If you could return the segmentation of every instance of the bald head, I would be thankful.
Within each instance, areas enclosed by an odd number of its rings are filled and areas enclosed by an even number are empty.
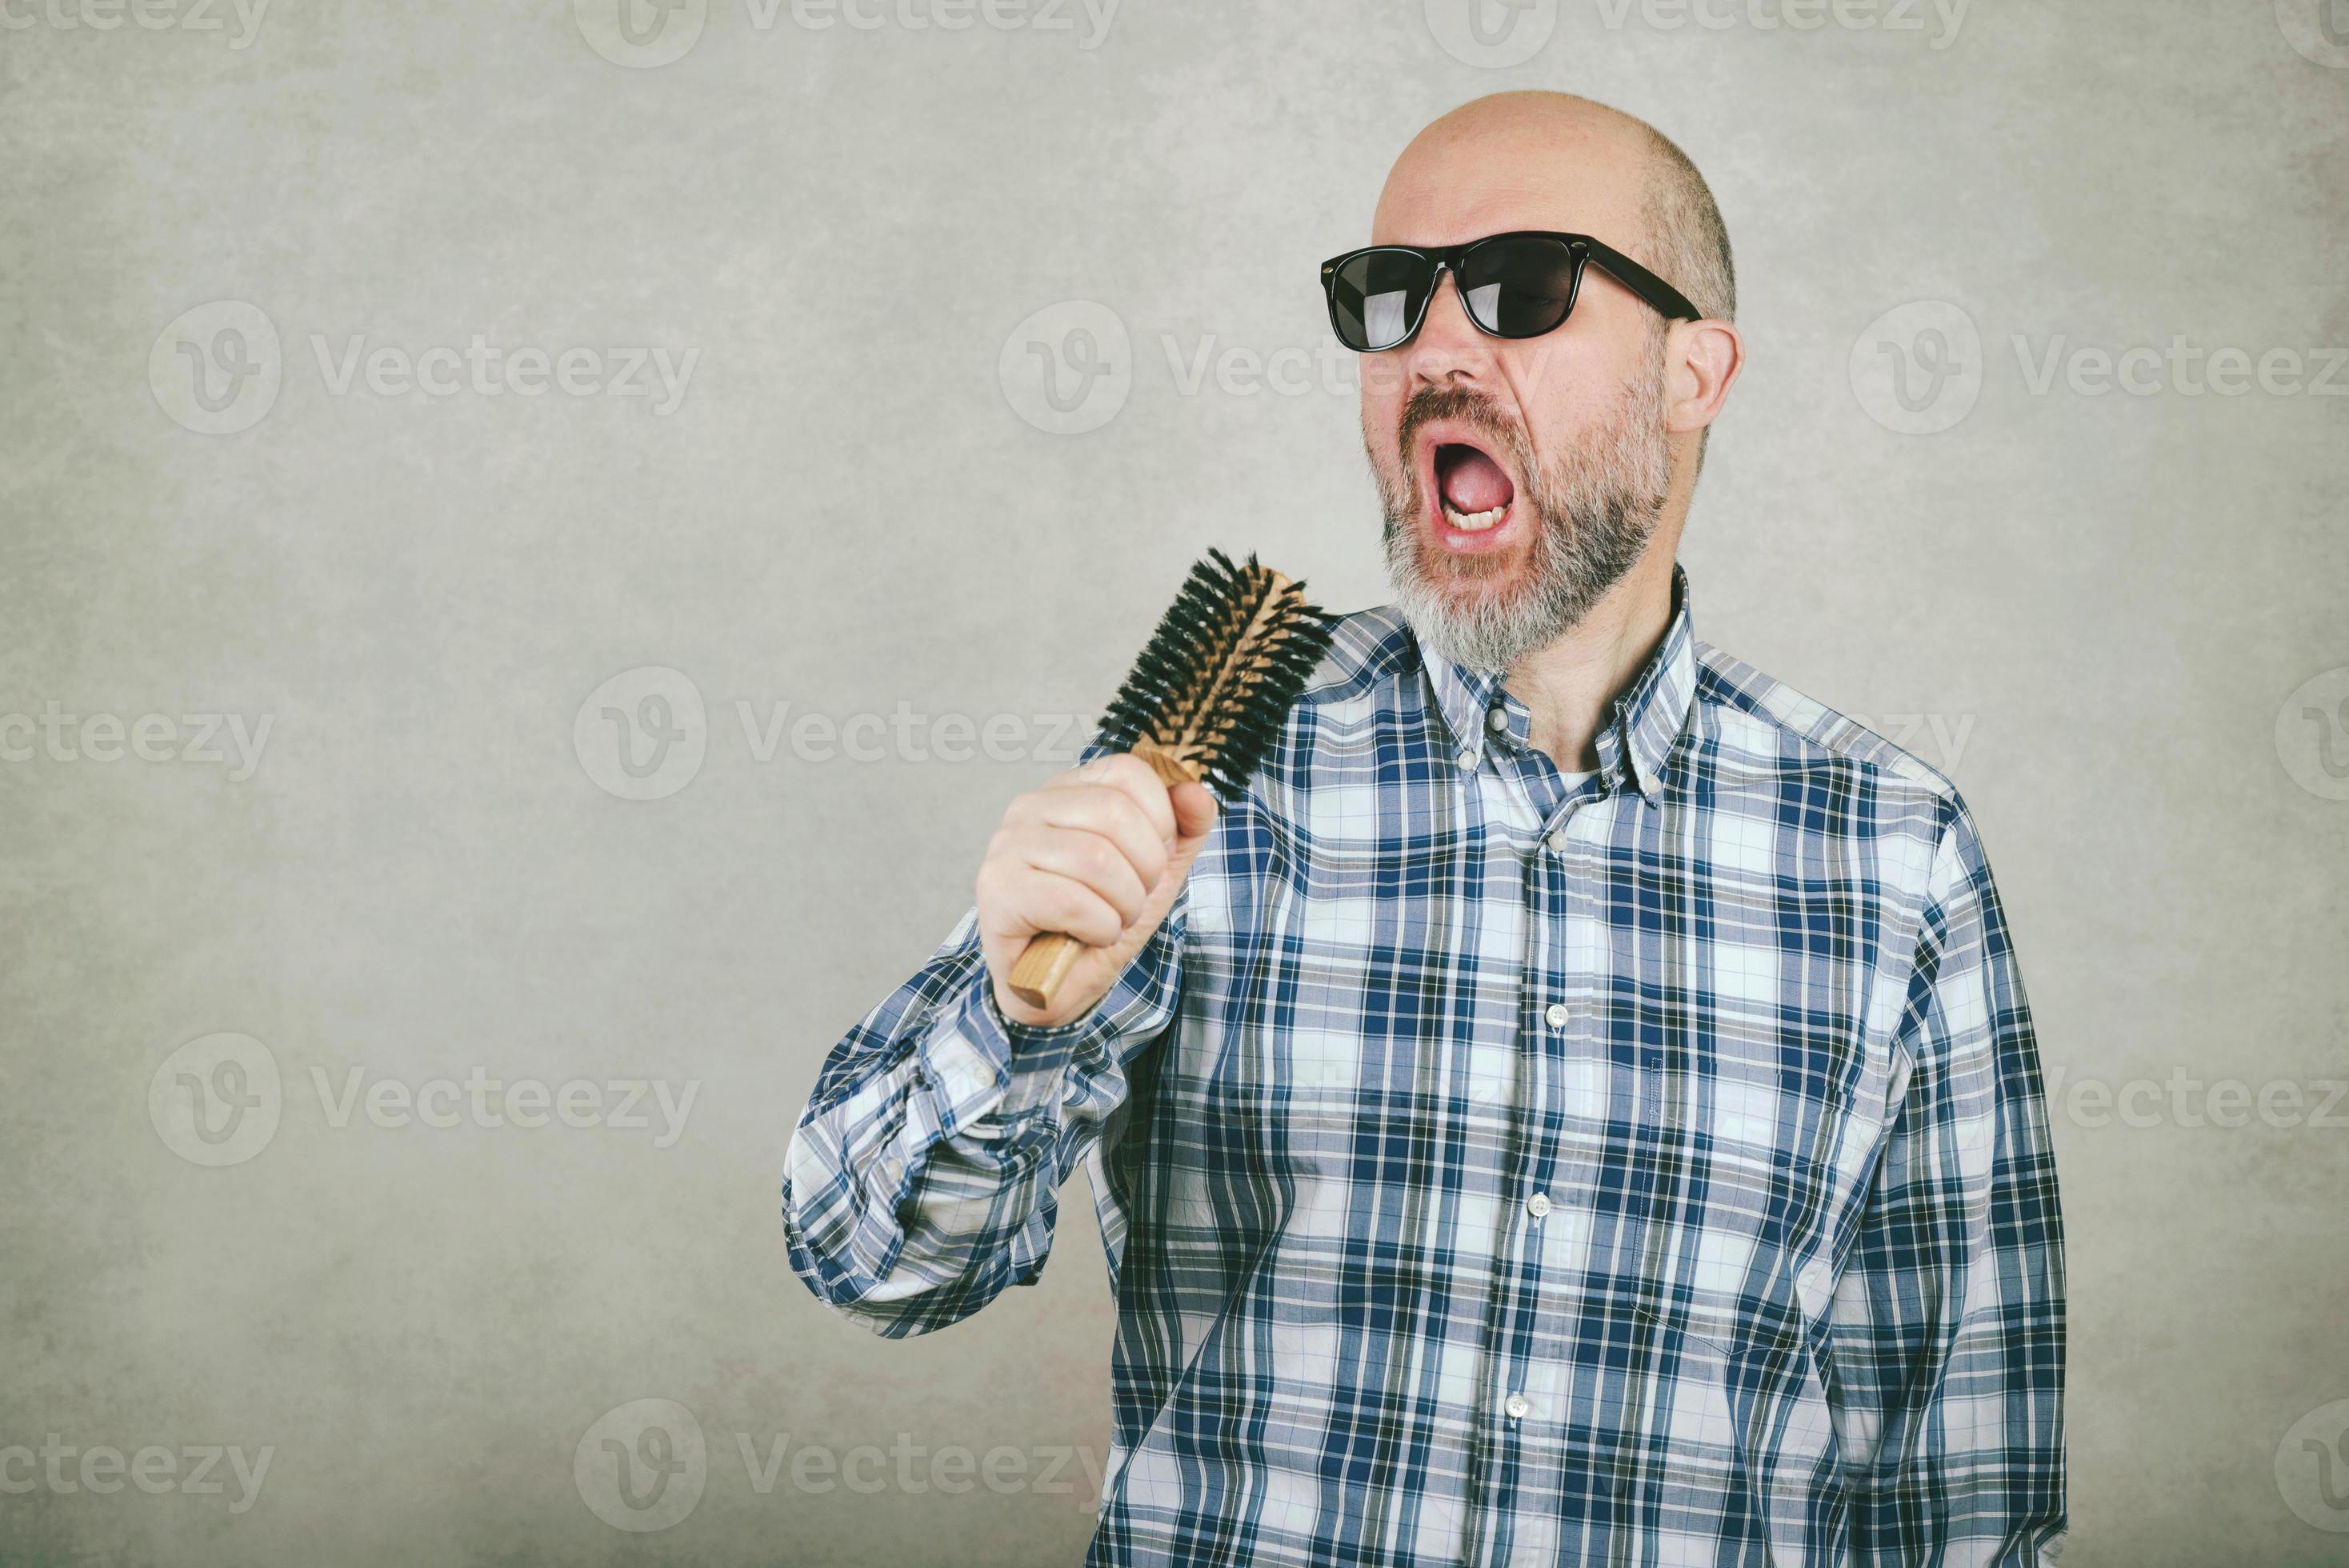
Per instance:
[[[1372,242],[1450,244],[1513,227],[1586,232],[1627,252],[1682,291],[1708,318],[1734,319],[1734,276],[1730,242],[1713,195],[1699,171],[1679,147],[1644,121],[1592,100],[1560,92],[1526,90],[1489,95],[1457,108],[1425,127],[1397,160],[1382,190],[1373,224]],[[1426,232],[1432,222],[1448,232]]]

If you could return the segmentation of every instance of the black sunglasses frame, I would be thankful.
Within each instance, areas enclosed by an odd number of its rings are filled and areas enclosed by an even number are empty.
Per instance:
[[[1473,252],[1496,242],[1531,239],[1563,242],[1573,257],[1574,268],[1566,305],[1557,321],[1534,334],[1506,334],[1481,321],[1462,290],[1463,313],[1485,335],[1507,339],[1538,336],[1565,325],[1577,304],[1586,266],[1594,262],[1668,320],[1702,320],[1702,314],[1677,289],[1622,253],[1587,234],[1542,231],[1513,231],[1486,236],[1454,247],[1431,248],[1392,244],[1365,246],[1332,258],[1321,264],[1321,278],[1333,331],[1343,345],[1356,353],[1383,353],[1408,345],[1416,335],[1448,270],[1458,292],[1463,265]],[[1378,253],[1407,253],[1430,266],[1429,281],[1420,304],[1401,339],[1378,348],[1359,348],[1350,342],[1340,322],[1336,291],[1340,269],[1352,261]]]

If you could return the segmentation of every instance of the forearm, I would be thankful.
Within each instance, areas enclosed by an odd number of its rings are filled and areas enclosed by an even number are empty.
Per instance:
[[[975,914],[968,915],[928,965],[836,1046],[789,1146],[782,1196],[792,1266],[820,1298],[890,1337],[925,1332],[968,1317],[1009,1285],[1039,1277],[1052,1238],[1058,1189],[1125,1095],[1124,1061],[1167,1026],[1178,990],[1179,923],[1172,922],[1143,950],[1102,1003],[1083,1019],[1052,1030],[1009,1025],[997,1006],[975,933]]]

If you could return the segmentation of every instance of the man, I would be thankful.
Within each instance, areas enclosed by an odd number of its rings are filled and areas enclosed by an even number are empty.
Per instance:
[[[1709,191],[1681,151],[1640,121],[1565,95],[1513,93],[1478,100],[1427,127],[1393,166],[1375,211],[1374,246],[1324,268],[1334,327],[1365,358],[1361,415],[1400,605],[1350,615],[1247,796],[1223,816],[1197,785],[1167,789],[1134,758],[1100,755],[1011,803],[978,871],[976,906],[926,967],[835,1047],[791,1146],[783,1204],[794,1266],[823,1299],[889,1336],[946,1326],[1042,1270],[1064,1175],[1087,1166],[1119,1301],[1112,1453],[1091,1559],[1097,1563],[2031,1563],[2053,1561],[2064,1534],[2062,1234],[2034,1039],[1998,897],[1971,816],[1951,782],[1878,737],[1695,638],[1675,552],[1709,428],[1742,367],[1729,248]],[[1091,947],[1048,1014],[1011,996],[1004,978],[1030,934],[1069,931]]]

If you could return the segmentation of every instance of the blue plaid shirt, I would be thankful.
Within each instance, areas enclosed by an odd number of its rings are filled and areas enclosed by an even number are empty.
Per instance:
[[[1090,1561],[1097,1564],[2044,1563],[2065,1531],[2062,1231],[2033,1028],[1977,828],[1951,782],[1876,735],[1693,637],[1679,572],[1670,632],[1598,736],[1599,770],[1571,779],[1529,744],[1528,712],[1495,676],[1426,660],[1394,611],[1352,614],[1247,795],[1218,821],[1166,923],[1087,1019],[1050,1030],[1009,1025],[995,1003],[969,913],[926,965],[833,1049],[789,1150],[782,1205],[793,1267],[823,1301],[893,1337],[949,1326],[1044,1267],[1063,1179],[1087,1170],[1118,1300],[1112,1448]]]

